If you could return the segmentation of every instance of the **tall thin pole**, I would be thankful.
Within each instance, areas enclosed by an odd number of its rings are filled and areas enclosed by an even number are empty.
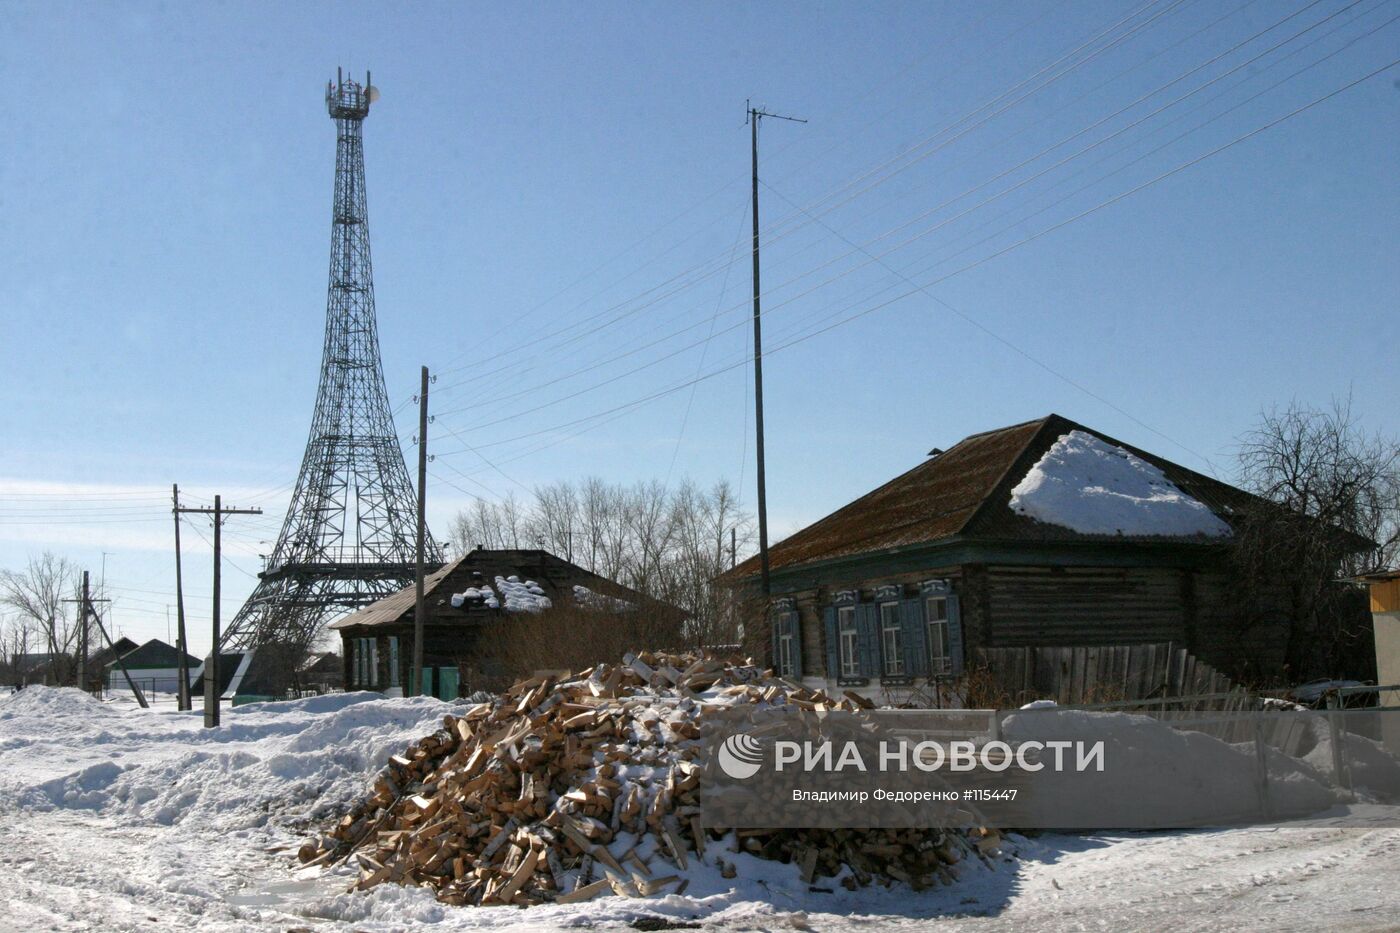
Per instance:
[[[423,648],[425,619],[424,577],[425,573],[425,525],[429,369],[424,365],[421,369],[421,381],[419,401],[417,520],[414,635],[412,665],[412,680],[408,696],[418,695],[422,690]]]
[[[213,560],[212,635],[211,650],[205,669],[205,691],[204,724],[206,728],[217,727],[220,723],[219,694],[221,678],[219,660],[221,635],[220,627],[221,577],[221,536],[222,514],[221,496],[216,494],[214,507]]]
[[[770,592],[770,568],[768,551],[764,427],[760,293],[760,265],[758,163],[757,137],[759,118],[757,112],[750,109],[752,172],[752,262],[755,401],[757,498],[762,593],[766,598]]]
[[[207,729],[220,725],[220,712],[219,705],[221,681],[219,667],[219,660],[222,638],[220,624],[221,584],[221,528],[224,517],[228,515],[261,515],[263,510],[257,508],[247,509],[223,508],[220,494],[216,495],[213,508],[178,507],[177,516],[182,513],[212,514],[214,522],[213,553],[212,639],[211,648],[204,669],[204,724]]]
[[[182,711],[190,710],[192,706],[190,691],[184,605],[183,600],[181,555],[180,532],[180,512],[178,484],[172,484],[173,511],[175,527],[175,563],[177,592],[177,624],[178,672],[179,681],[177,686],[178,708]]]
[[[770,594],[770,566],[768,550],[765,456],[760,294],[759,183],[757,133],[760,119],[766,115],[793,122],[805,123],[805,120],[773,114],[748,106],[747,115],[751,129],[752,185],[752,258],[755,402],[757,498],[762,592],[765,598]]]
[[[88,690],[87,677],[88,645],[88,612],[90,601],[89,571],[83,570],[82,599],[80,606],[80,621],[78,637],[77,677],[76,684],[79,689]]]

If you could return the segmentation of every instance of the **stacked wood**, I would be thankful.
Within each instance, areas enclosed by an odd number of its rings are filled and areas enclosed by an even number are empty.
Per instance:
[[[634,897],[683,892],[692,862],[709,862],[725,877],[736,876],[735,852],[794,863],[807,883],[838,876],[847,887],[895,880],[921,886],[952,880],[951,866],[967,857],[985,857],[1000,838],[992,831],[738,829],[725,835],[702,828],[698,819],[702,718],[736,702],[787,704],[813,710],[860,709],[859,697],[838,699],[786,682],[757,667],[690,655],[642,654],[563,678],[546,674],[517,684],[504,694],[444,718],[443,728],[392,756],[370,790],[328,833],[301,846],[299,858],[307,864],[334,864],[353,856],[361,871],[352,891],[388,882],[431,887],[442,901],[456,905],[571,903],[606,893]]]

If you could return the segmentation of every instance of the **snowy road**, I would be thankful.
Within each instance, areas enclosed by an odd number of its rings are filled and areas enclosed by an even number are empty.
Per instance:
[[[608,898],[578,907],[447,909],[419,891],[384,885],[367,894],[345,894],[350,875],[299,869],[292,857],[307,818],[323,818],[357,790],[387,752],[432,729],[447,707],[432,700],[383,700],[357,695],[237,710],[214,735],[199,728],[198,717],[166,711],[144,712],[95,703],[70,691],[35,691],[28,697],[0,700],[0,930],[316,931],[624,929],[639,916],[662,916],[709,930],[798,929],[849,931],[938,928],[952,930],[1400,930],[1400,830],[1316,827],[1108,836],[1048,836],[1018,841],[1020,859],[966,867],[958,886],[919,894],[903,889],[810,894],[788,866],[746,860],[735,882],[700,872],[685,895],[642,901]]]

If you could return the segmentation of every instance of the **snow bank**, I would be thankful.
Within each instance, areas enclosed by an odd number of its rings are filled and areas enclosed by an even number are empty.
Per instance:
[[[177,825],[198,814],[205,829],[235,830],[263,826],[274,820],[312,820],[333,812],[350,800],[390,754],[438,722],[447,705],[429,698],[387,700],[374,693],[335,694],[287,702],[252,704],[225,711],[221,729],[204,730],[199,712],[121,710],[74,689],[28,688],[0,703],[0,749],[4,756],[0,785],[19,805],[33,810],[78,809],[100,811],[132,824]]]
[[[552,607],[552,603],[538,583],[531,580],[521,581],[518,576],[512,575],[508,577],[497,576],[495,580],[496,586],[504,598],[505,608],[509,613],[522,611],[536,613]]]
[[[1086,432],[1074,431],[1060,437],[1011,492],[1011,510],[1037,520],[1087,534],[1115,534],[1141,536],[1229,536],[1232,529],[1200,502],[1184,493],[1166,478],[1160,469],[1119,447],[1111,445]]]
[[[1036,792],[1042,799],[1063,801],[1064,826],[1102,826],[1104,801],[1121,812],[1128,801],[1139,826],[1186,826],[1230,823],[1260,816],[1254,743],[1231,744],[1206,733],[1174,728],[1168,723],[1146,715],[1046,708],[1011,714],[1002,723],[1002,735],[1008,742],[1060,740],[1104,743],[1105,769],[1102,773],[1043,770],[1037,775]],[[1271,815],[1281,817],[1316,813],[1343,802],[1326,771],[1312,756],[1298,760],[1271,748],[1267,754]]]

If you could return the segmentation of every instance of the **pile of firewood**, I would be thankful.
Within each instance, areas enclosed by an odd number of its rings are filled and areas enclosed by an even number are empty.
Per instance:
[[[640,655],[619,666],[602,665],[565,680],[547,676],[524,681],[503,695],[444,718],[444,727],[391,758],[371,790],[329,833],[302,845],[301,862],[328,865],[353,857],[362,871],[352,890],[389,882],[432,887],[442,901],[456,905],[571,903],[606,893],[635,897],[684,892],[691,861],[709,862],[726,878],[736,877],[735,852],[795,863],[808,885],[837,876],[845,887],[899,880],[919,887],[953,880],[950,866],[968,857],[984,857],[1000,840],[994,831],[736,829],[724,835],[702,828],[698,816],[702,718],[729,702],[788,704],[811,710],[856,709],[870,704],[851,693],[839,701],[781,680],[760,668],[689,655]]]

